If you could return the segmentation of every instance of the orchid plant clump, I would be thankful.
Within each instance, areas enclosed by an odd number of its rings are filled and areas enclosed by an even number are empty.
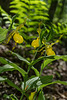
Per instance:
[[[17,30],[14,30],[8,35],[6,43],[7,45],[12,37],[13,37],[13,38],[15,42],[15,46],[16,46],[18,42],[19,44],[22,43],[23,43],[23,37],[19,34],[18,30],[19,30],[23,27],[25,23],[27,18],[26,18],[23,24],[21,24],[15,29]],[[15,47],[12,48],[12,49],[13,50]]]
[[[45,98],[43,90],[44,87],[49,85],[52,84],[58,83],[62,84],[67,85],[67,82],[58,80],[55,80],[54,82],[53,77],[52,75],[48,75],[42,76],[42,72],[45,67],[50,63],[53,61],[57,60],[62,59],[66,61],[67,61],[67,55],[60,56],[56,55],[54,51],[53,52],[53,48],[52,46],[57,43],[59,42],[63,35],[60,35],[59,39],[55,41],[56,42],[49,44],[46,40],[45,41],[43,37],[41,41],[41,34],[42,34],[40,26],[42,22],[39,23],[39,29],[38,27],[37,31],[39,35],[37,38],[38,39],[33,40],[31,44],[31,48],[32,46],[34,50],[35,50],[37,51],[34,53],[36,54],[36,53],[37,52],[41,52],[41,57],[40,57],[36,59],[35,58],[35,57],[36,56],[35,54],[34,56],[32,60],[28,61],[28,60],[17,53],[13,52],[14,51],[9,51],[11,54],[12,55],[16,56],[22,63],[22,61],[25,62],[27,65],[27,71],[19,66],[13,62],[3,57],[0,57],[0,62],[4,64],[4,66],[0,67],[0,73],[2,73],[6,71],[11,71],[16,70],[22,75],[23,79],[21,84],[21,88],[19,87],[10,80],[7,78],[0,76],[0,81],[3,82],[7,82],[7,84],[8,84],[19,91],[21,94],[20,100],[41,100],[45,100]],[[8,44],[11,38],[13,37],[13,38],[15,42],[15,46],[11,49],[14,50],[16,45],[18,44],[16,43],[20,44],[23,43],[24,39],[23,38],[20,34],[19,30],[21,29],[22,30],[21,28],[24,27],[24,23],[25,24],[27,19],[26,19],[23,24],[20,25],[7,36],[6,44]],[[41,61],[42,59],[43,61],[40,67],[41,67],[41,69],[39,72],[36,67],[33,66],[38,62]],[[10,98],[8,99],[15,100],[19,100],[14,94],[10,94],[12,95],[7,95],[6,99],[8,97]],[[31,70],[32,69],[35,73],[35,75],[31,75],[31,76],[30,78],[29,74]],[[44,54],[44,49],[46,53],[46,55],[42,55]],[[45,32],[44,33],[45,35]]]
[[[56,42],[49,44],[45,41],[45,43],[43,39],[42,41],[42,44],[45,46],[41,48],[42,49],[38,51],[38,52],[45,48],[45,49],[47,56],[56,55],[54,51],[53,50],[52,46],[57,43],[59,42],[63,35],[60,35],[60,37],[57,41],[56,39]],[[39,43],[41,31],[40,27],[40,23],[39,25],[39,29],[38,27],[37,31],[39,35],[39,37],[35,40],[33,40],[31,44],[34,48],[35,49],[40,46]],[[40,53],[43,54],[43,53],[44,52]]]
[[[15,42],[15,46],[16,46],[18,42],[19,44],[22,43],[23,43],[23,37],[19,34],[18,30],[22,28],[24,25],[26,21],[26,19],[24,23],[24,24],[19,25],[16,29],[17,30],[13,30],[9,35],[6,43],[8,44],[10,40],[12,37],[12,35]],[[46,53],[48,56],[55,55],[55,51],[54,53],[52,46],[57,43],[59,42],[63,35],[62,34],[58,40],[56,40],[56,42],[49,44],[48,45],[46,41],[45,43],[43,39],[42,42],[42,43],[45,47],[41,48],[40,52],[43,48],[45,48],[46,52]],[[36,38],[38,39],[32,41],[31,45],[32,45],[33,48],[34,46],[34,50],[35,49],[40,46],[39,42],[40,38],[41,30],[40,26],[42,22],[39,23],[39,29],[38,27],[37,31],[39,35],[40,36]],[[44,52],[40,53],[43,54],[43,53]],[[13,49],[15,48],[14,46]]]

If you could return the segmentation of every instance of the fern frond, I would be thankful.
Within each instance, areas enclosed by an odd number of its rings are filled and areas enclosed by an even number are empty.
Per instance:
[[[43,33],[43,38],[42,38],[45,42],[45,39],[48,43],[49,42],[56,38],[60,37],[60,35],[63,35],[64,38],[67,38],[67,24],[63,23],[64,24],[58,23],[57,24],[51,23],[51,25],[46,25],[42,24],[44,25],[44,29],[43,30],[42,28],[41,37]]]
[[[40,0],[14,0],[10,3],[10,5],[11,3],[10,8],[13,8],[10,12],[15,14],[18,13],[18,17],[16,19],[20,22],[18,23],[23,23],[24,19],[24,18],[28,16],[29,20],[26,24],[28,26],[25,28],[30,28],[25,30],[28,30],[28,33],[30,31],[34,31],[36,28],[33,27],[37,27],[37,26],[40,21],[44,21],[49,20],[48,17],[48,11],[47,4],[44,2]]]
[[[58,25],[52,24],[54,28],[53,28],[57,34],[60,33],[60,34],[65,33],[66,35],[67,31],[67,25],[65,26],[64,22],[63,24],[59,23],[56,24]]]
[[[1,6],[0,5],[0,9],[1,15],[4,17],[2,18],[6,20],[5,23],[10,23],[8,24],[12,23],[12,20],[10,16],[7,12],[3,10]]]
[[[42,20],[48,20],[48,18],[43,16],[35,16],[31,19],[38,20],[36,19],[41,19],[42,17]]]

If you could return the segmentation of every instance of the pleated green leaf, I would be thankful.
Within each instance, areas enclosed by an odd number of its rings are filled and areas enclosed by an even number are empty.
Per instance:
[[[47,84],[43,84],[38,87],[38,91],[39,91],[43,88],[47,86],[52,84],[59,83],[65,85],[67,85],[67,82],[66,81],[62,81],[58,80]]]
[[[45,100],[45,97],[43,91],[40,91],[39,93],[38,100]]]
[[[22,76],[26,76],[24,75],[28,73],[14,63],[2,57],[0,57],[0,62],[4,64],[8,64],[14,68],[16,68],[14,69],[20,72]]]
[[[8,79],[6,78],[4,78],[0,76],[0,82],[2,82]]]
[[[0,73],[7,71],[11,71],[15,70],[14,67],[13,67],[8,64],[5,65],[1,67],[0,65]]]
[[[56,55],[54,56],[43,56],[33,61],[32,61],[30,65],[32,66],[38,62],[42,60],[45,60],[46,64],[45,62],[45,66],[49,63],[55,60],[57,60],[61,59],[65,61],[67,61],[67,55],[60,56]]]
[[[24,58],[18,54],[13,52],[11,52],[13,56],[14,55],[18,57],[18,59],[20,59],[22,61],[26,62],[29,66],[30,64],[31,63]],[[39,76],[39,72],[34,66],[30,67],[32,68],[37,76]]]
[[[11,81],[9,79],[5,78],[4,78],[0,76],[0,82],[7,82],[8,86],[9,84],[10,86],[15,88],[22,93],[22,90],[16,85]]]

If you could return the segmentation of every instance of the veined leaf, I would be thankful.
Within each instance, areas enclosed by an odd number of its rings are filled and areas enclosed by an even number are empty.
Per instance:
[[[17,56],[18,58],[19,59],[27,63],[28,64],[30,63],[24,58],[18,54],[13,52],[11,52],[11,54]]]
[[[64,55],[60,56],[55,56],[55,59],[59,60],[57,59],[63,59],[61,60],[67,61],[67,55]]]
[[[33,69],[37,77],[38,75],[39,77],[39,72],[36,68],[32,66],[31,68]]]
[[[6,81],[10,86],[15,88],[22,93],[22,90],[16,85],[11,81],[8,79]]]
[[[27,90],[30,89],[33,84],[34,86],[34,84],[39,78],[40,77],[35,77],[33,78],[32,78],[27,81],[26,82],[26,86],[25,87],[27,87],[26,91]],[[23,81],[22,84],[22,90],[24,90],[24,83]]]
[[[38,100],[45,100],[45,97],[43,91],[40,91],[39,93]]]
[[[22,76],[26,76],[24,75],[27,74],[27,72],[25,71],[14,63],[7,63],[12,66],[21,73]]]
[[[11,66],[7,64],[1,67],[0,68],[0,73],[7,71],[11,71],[15,70],[14,67]]]
[[[2,57],[0,57],[0,62],[3,64],[8,64],[8,60],[6,58],[6,60]]]
[[[52,61],[61,59],[67,61],[67,55],[59,56],[58,55],[55,55],[55,56],[43,56],[31,62],[30,66],[32,66],[38,62],[45,59],[46,61],[45,62],[47,63],[45,65],[47,65],[48,63],[52,62]],[[47,61],[47,60],[49,60]],[[51,60],[51,61],[50,61]],[[48,62],[49,61],[49,62]]]
[[[9,79],[5,78],[4,78],[0,76],[0,82],[7,82],[10,86],[15,88],[22,93],[22,90],[16,85],[11,81]]]
[[[7,79],[8,78],[4,78],[0,76],[0,82],[6,81]]]
[[[41,73],[46,66],[47,65],[53,61],[57,59],[49,59],[49,57],[46,61],[45,59],[41,66]]]
[[[11,53],[19,58],[17,59],[21,59],[20,60],[25,62],[29,65],[31,63],[24,58],[18,54],[13,52],[11,52]],[[33,69],[37,76],[39,76],[39,71],[35,68],[32,66],[31,68]]]
[[[38,62],[42,60],[48,58],[52,58],[48,56],[43,56],[31,62],[30,66],[32,66]]]
[[[46,86],[53,84],[58,83],[65,85],[67,85],[67,82],[66,81],[62,81],[58,80],[47,84],[43,84],[38,87],[38,91],[39,91]]]
[[[26,76],[24,75],[28,73],[25,71],[14,63],[13,63],[10,61],[4,58],[0,57],[0,62],[4,64],[9,64],[10,65],[20,72],[22,76]]]
[[[45,76],[40,76],[40,81],[43,83],[41,84],[46,84],[52,82],[53,76],[51,75],[47,75]]]

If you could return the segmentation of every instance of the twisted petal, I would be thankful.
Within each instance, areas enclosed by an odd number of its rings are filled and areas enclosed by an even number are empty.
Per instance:
[[[15,33],[17,31],[13,30],[8,36],[6,42],[8,44],[10,40]]]

